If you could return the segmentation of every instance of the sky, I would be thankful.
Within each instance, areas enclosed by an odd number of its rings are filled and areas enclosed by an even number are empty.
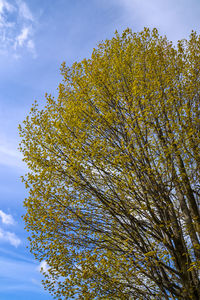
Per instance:
[[[64,60],[69,67],[73,62],[90,57],[93,49],[104,39],[111,38],[116,30],[121,34],[128,26],[135,32],[140,31],[145,27],[156,27],[162,35],[166,35],[169,39],[175,43],[180,39],[189,37],[192,29],[200,33],[200,0],[26,0],[0,0],[0,300],[49,300],[53,298],[42,288],[41,281],[40,266],[46,267],[45,262],[38,263],[29,252],[27,238],[22,217],[25,212],[23,205],[23,199],[28,195],[20,178],[27,170],[18,149],[19,140],[18,126],[25,118],[29,111],[31,106],[35,99],[44,106],[45,101],[45,92],[50,93],[56,97],[58,84],[62,79],[60,75],[60,65]]]

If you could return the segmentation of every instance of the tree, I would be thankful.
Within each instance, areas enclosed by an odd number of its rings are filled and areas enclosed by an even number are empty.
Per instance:
[[[91,58],[75,63],[70,68],[63,64],[61,70],[63,81],[59,86],[59,95],[57,100],[47,94],[45,109],[39,109],[37,102],[33,105],[31,112],[20,128],[22,139],[20,147],[30,171],[24,179],[30,195],[24,202],[27,211],[25,218],[27,231],[31,231],[30,239],[31,250],[40,261],[45,260],[49,267],[45,273],[44,286],[58,299],[67,299],[71,298],[88,299],[200,299],[200,249],[199,236],[200,226],[199,197],[200,193],[199,170],[200,157],[199,153],[200,137],[199,109],[200,99],[200,38],[194,31],[188,40],[179,41],[176,47],[164,37],[160,36],[155,28],[152,32],[146,28],[142,32],[133,33],[128,29],[120,36],[117,32],[113,38],[99,44],[92,54]]]

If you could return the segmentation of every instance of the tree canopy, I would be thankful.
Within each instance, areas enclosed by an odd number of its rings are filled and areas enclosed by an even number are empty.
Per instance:
[[[199,169],[200,156],[199,152],[200,138],[199,106],[200,102],[200,37],[193,31],[189,39],[180,41],[175,46],[164,37],[160,36],[157,30],[145,28],[142,32],[134,33],[128,28],[121,35],[116,32],[114,37],[99,44],[90,57],[74,64],[69,68],[64,62],[61,68],[63,80],[59,87],[59,95],[56,99],[50,95],[46,95],[46,105],[42,110],[36,102],[20,129],[22,139],[20,147],[30,171],[24,178],[26,186],[29,190],[29,196],[24,202],[27,212],[24,217],[27,229],[30,233],[31,250],[38,260],[47,262],[49,270],[44,271],[44,287],[59,299],[200,299],[200,243],[199,239],[200,227],[199,198],[200,194]]]

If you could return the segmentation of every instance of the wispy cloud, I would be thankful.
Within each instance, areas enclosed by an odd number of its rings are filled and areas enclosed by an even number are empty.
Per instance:
[[[8,214],[7,214],[1,210],[0,211],[0,217],[3,224],[10,225],[14,225],[15,223],[13,218],[12,215]]]
[[[24,1],[20,0],[0,0],[0,55],[12,55],[15,57],[20,57],[21,52],[26,49],[35,57],[36,55],[35,44],[33,39],[34,37],[34,32],[35,20],[32,13],[27,5]]]
[[[35,58],[37,56],[36,53],[34,41],[31,39],[29,39],[27,43],[27,47],[34,56]]]
[[[21,31],[19,35],[16,38],[15,48],[17,48],[17,46],[22,47],[24,45],[28,38],[30,33],[30,29],[28,27],[24,27]]]
[[[17,0],[16,2],[18,6],[19,10],[19,14],[22,18],[32,21],[34,21],[34,18],[29,8],[25,2],[20,0]]]
[[[0,0],[0,14],[1,14],[5,11],[3,10],[7,10],[9,12],[13,12],[14,8],[14,6],[9,3],[5,0]]]
[[[21,244],[21,240],[17,237],[15,233],[7,231],[4,231],[1,227],[0,230],[0,241],[7,242],[11,244],[12,246],[17,247]]]

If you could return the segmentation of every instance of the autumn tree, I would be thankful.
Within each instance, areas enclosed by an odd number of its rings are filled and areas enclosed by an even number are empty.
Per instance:
[[[61,70],[63,80],[59,87],[59,95],[57,100],[47,94],[45,107],[41,110],[36,103],[32,106],[31,112],[20,129],[22,139],[21,148],[30,171],[24,178],[26,186],[29,190],[29,196],[24,202],[27,212],[24,218],[30,235],[31,250],[39,261],[45,260],[49,266],[48,271],[44,272],[44,286],[58,299],[165,299],[200,299],[200,249],[199,236],[200,226],[199,197],[200,193],[199,170],[200,157],[199,153],[200,137],[199,109],[200,101],[200,37],[193,31],[188,40],[179,41],[175,46],[165,38],[159,35],[156,29],[151,31],[146,28],[142,32],[133,33],[128,29],[121,35],[117,34],[110,40],[100,43],[89,59],[74,63],[70,68],[63,64]]]

